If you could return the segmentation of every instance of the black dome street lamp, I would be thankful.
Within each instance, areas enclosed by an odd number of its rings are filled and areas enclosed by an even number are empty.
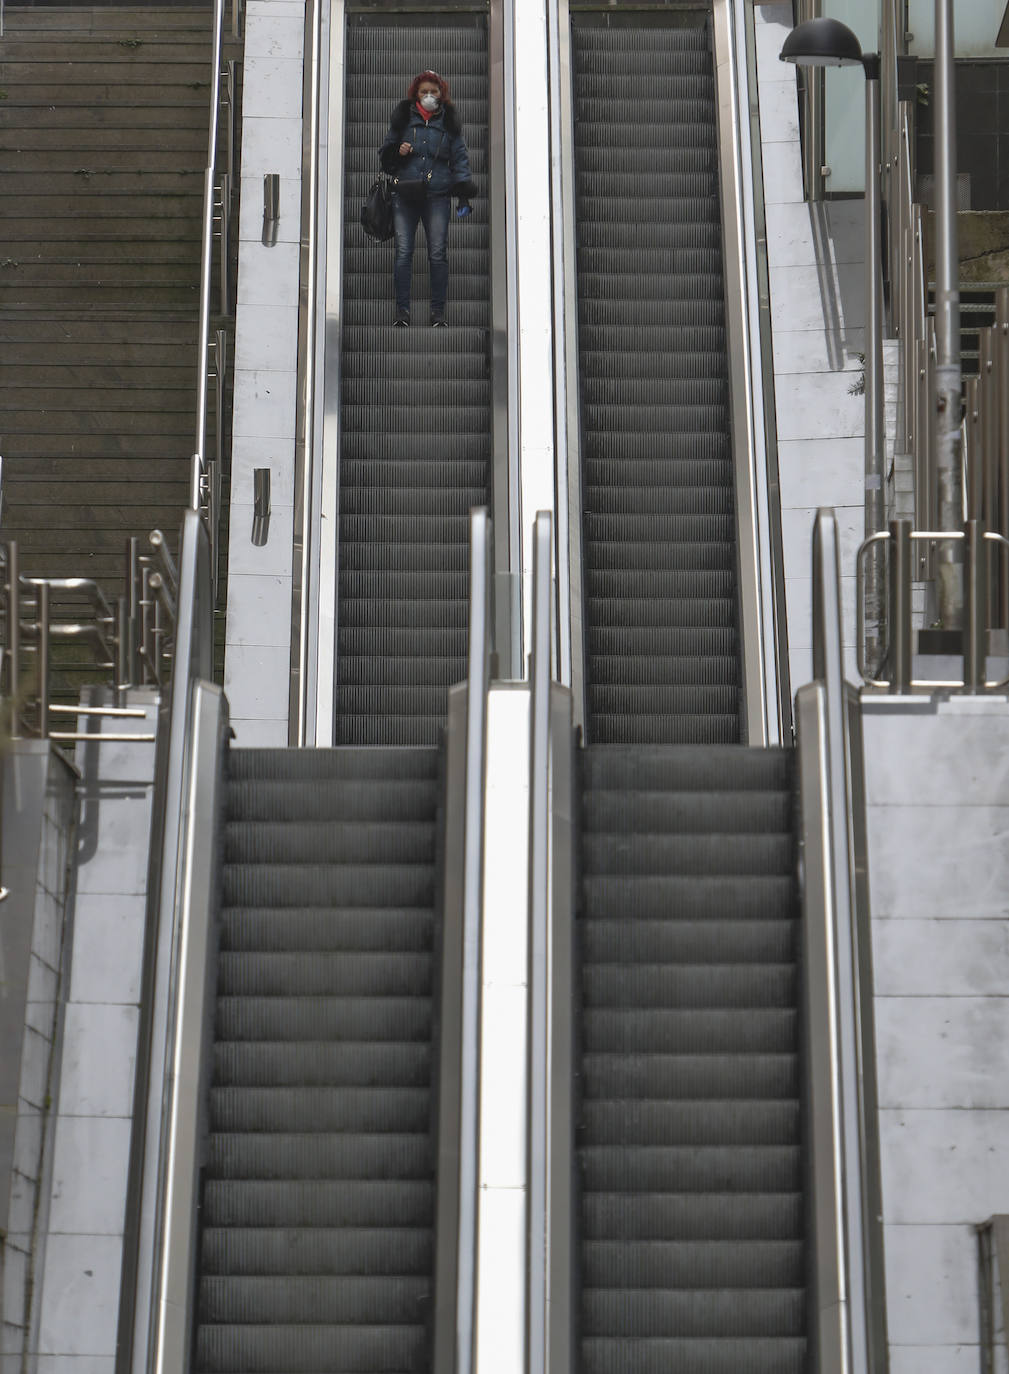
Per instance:
[[[859,41],[851,29],[839,21],[828,17],[819,17],[801,23],[792,30],[786,39],[780,54],[780,60],[811,67],[854,65],[864,61]]]

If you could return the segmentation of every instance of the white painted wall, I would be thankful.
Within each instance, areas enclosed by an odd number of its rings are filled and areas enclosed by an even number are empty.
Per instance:
[[[803,199],[795,68],[780,62],[778,54],[792,23],[792,6],[787,1],[755,5],[759,105],[766,216],[791,681],[792,692],[811,678],[811,531],[816,508],[835,507],[841,536],[844,637],[849,676],[854,676],[854,556],[864,532],[864,399],[850,393],[861,371],[864,313],[863,200],[807,205]]]
[[[224,683],[238,746],[287,745],[289,692],[301,197],[304,0],[248,0],[246,9],[239,263],[238,267],[228,602]],[[267,545],[258,549],[251,543],[254,468],[270,468],[272,515]],[[280,216],[276,246],[262,245],[263,177],[271,172],[280,174]]]
[[[1009,1209],[1009,829],[1009,699],[953,697],[946,701],[869,699],[863,706],[873,947],[890,1374],[974,1374],[979,1369],[976,1224]]]

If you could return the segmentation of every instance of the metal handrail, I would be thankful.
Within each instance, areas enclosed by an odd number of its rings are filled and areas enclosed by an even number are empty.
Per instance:
[[[217,174],[217,145],[220,120],[222,81],[221,61],[223,40],[225,0],[215,0],[213,19],[208,150],[204,181],[199,314],[196,361],[196,408],[194,448],[191,464],[190,507],[206,513],[211,543],[211,569],[216,594],[219,507],[220,454],[211,459],[207,454],[208,397],[210,373],[210,320],[215,221],[220,225],[221,315],[230,314],[230,294],[227,268],[232,185],[229,172],[225,171],[219,185]],[[219,343],[215,349],[219,397],[221,393],[224,351]],[[220,446],[223,417],[218,403],[216,421]],[[229,127],[228,138],[229,158],[233,157],[234,131]],[[229,126],[234,120],[234,98],[228,98]],[[238,22],[238,2],[233,0],[233,29]]]
[[[549,1205],[550,1113],[549,1109],[550,941],[549,822],[550,798],[551,588],[552,516],[541,510],[536,516],[533,538],[532,644],[530,663],[530,780],[528,844],[529,866],[528,1000],[527,1256],[526,1275],[526,1374],[545,1374],[548,1367],[549,1267]]]
[[[551,625],[553,583],[551,561],[555,548],[551,514],[538,512],[533,532],[532,650],[530,661],[530,768],[528,834],[528,877],[527,1178],[527,1216],[525,1322],[526,1374],[571,1370],[575,1367],[577,1295],[576,1258],[577,1183],[574,1179],[577,991],[575,950],[574,793],[576,734],[573,690],[559,682]]]
[[[810,1337],[813,1366],[846,1374],[873,1374],[886,1368],[886,1345],[871,962],[871,930],[864,874],[864,807],[860,744],[853,737],[860,726],[859,703],[844,679],[839,538],[833,511],[820,510],[813,532],[813,680],[796,693],[802,865],[806,1136],[810,1151],[811,1291]]]
[[[195,705],[198,685],[210,683],[213,665],[213,598],[210,537],[200,513],[190,509],[184,516],[180,541],[175,645],[169,689],[162,700],[152,822],[150,868],[135,1103],[121,1281],[117,1374],[169,1371],[173,1331],[165,1295],[166,1274],[178,1272],[165,1247],[165,1219],[170,1207],[169,1112],[179,1026],[176,1019],[180,951],[184,942],[183,913],[187,908],[187,882],[193,860],[187,841],[188,791],[193,769]]]
[[[114,710],[125,717],[133,713],[115,708],[57,705],[52,702],[51,668],[53,643],[75,641],[92,646],[92,668],[118,692],[130,686],[161,684],[172,648],[175,611],[171,588],[175,569],[160,530],[151,533],[152,555],[139,554],[139,539],[128,540],[125,577],[126,591],[113,607],[96,581],[80,577],[45,577],[21,573],[17,540],[0,545],[0,624],[2,628],[2,694],[15,703],[12,714],[14,738],[23,733],[67,745],[90,735],[52,729],[52,713],[73,714],[85,717]],[[34,688],[26,689],[26,658],[30,654],[34,664]],[[53,610],[70,601],[62,619]],[[123,739],[150,740],[151,736],[127,735]],[[79,602],[85,602],[86,614],[79,613]]]

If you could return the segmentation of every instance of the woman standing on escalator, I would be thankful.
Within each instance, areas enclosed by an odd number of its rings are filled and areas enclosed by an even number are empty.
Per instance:
[[[430,270],[431,326],[446,326],[445,310],[448,279],[447,237],[452,195],[458,197],[457,215],[461,218],[470,213],[469,199],[476,193],[470,175],[468,152],[446,80],[428,69],[412,79],[406,98],[393,109],[389,130],[379,152],[382,168],[394,178],[393,197],[395,236],[394,286],[395,294],[394,326],[409,326],[413,253],[418,223],[424,224]]]

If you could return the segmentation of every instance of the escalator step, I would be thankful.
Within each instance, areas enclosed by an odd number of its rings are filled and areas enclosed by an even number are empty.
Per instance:
[[[642,1053],[667,1052],[696,1053],[713,1052],[793,1052],[796,1043],[797,1019],[794,1006],[724,1009],[702,1007],[649,1009],[611,1007],[585,1008],[582,1022],[585,1051]]]
[[[362,908],[353,909],[309,908],[232,908],[221,913],[221,949],[229,951],[381,951],[394,948],[402,952],[429,952],[432,944],[433,919],[429,911],[413,908],[390,909]]]
[[[410,1043],[301,1042],[295,1045],[285,1042],[218,1042],[214,1054],[214,1081],[218,1086],[255,1087],[307,1086],[416,1087],[423,1087],[431,1081],[431,1059],[429,1047]]]
[[[229,814],[233,821],[296,821],[312,819],[318,821],[385,821],[407,820],[433,812],[437,797],[437,786],[434,778],[415,780],[408,778],[401,781],[384,779],[363,781],[351,792],[336,779],[314,779],[312,788],[294,787],[282,781],[231,781],[229,788]]]
[[[586,799],[582,821],[587,832],[612,832],[628,831],[683,834],[692,830],[700,832],[791,833],[793,804],[789,795],[779,790],[752,789],[746,792],[718,791],[691,792],[685,787],[682,791],[637,789],[632,792],[598,787]]]
[[[211,1120],[213,1130],[220,1132],[345,1132],[368,1133],[388,1130],[398,1134],[425,1131],[429,1128],[430,1098],[427,1089],[402,1088],[390,1089],[346,1088],[326,1093],[312,1088],[214,1088],[211,1092]]]
[[[202,1239],[203,1274],[290,1276],[303,1274],[400,1275],[430,1275],[433,1264],[433,1237],[429,1227],[408,1228],[391,1226],[375,1228],[248,1228],[205,1227]]]
[[[584,1223],[589,1242],[602,1240],[631,1242],[637,1238],[646,1250],[648,1242],[676,1240],[798,1240],[802,1231],[802,1199],[800,1191],[747,1193],[734,1191],[726,1193],[591,1193],[585,1198]],[[654,1128],[661,1128],[658,1116]]]
[[[431,1145],[427,1133],[397,1134],[386,1132],[334,1136],[282,1133],[212,1134],[208,1143],[207,1175],[232,1179],[294,1179],[315,1180],[329,1178],[383,1179],[388,1178],[430,1180],[432,1175]]]
[[[203,1280],[199,1295],[199,1319],[205,1323],[281,1325],[324,1323],[340,1323],[351,1327],[381,1323],[391,1326],[410,1326],[425,1312],[429,1281],[427,1276],[327,1275],[288,1277],[281,1286],[270,1276],[214,1277]]]
[[[583,839],[583,862],[585,875],[620,874],[641,877],[650,874],[703,877],[712,873],[728,876],[790,875],[794,858],[794,842],[791,833],[777,834],[648,834],[616,835],[589,832]]]
[[[278,1374],[279,1370],[297,1374],[384,1374],[388,1371],[425,1369],[429,1342],[422,1320],[415,1325],[370,1325],[314,1324],[299,1325],[223,1324],[200,1325],[196,1345],[196,1365],[202,1370],[251,1374]]]
[[[379,907],[419,906],[430,909],[433,903],[434,881],[432,870],[428,866],[416,865],[385,869],[375,865],[342,866],[325,864],[302,866],[294,864],[244,864],[228,866],[224,874],[224,901],[227,906],[277,907],[285,904],[298,907],[332,905],[360,907],[372,902]]]
[[[218,994],[216,1010],[215,1032],[217,1040],[312,1040],[345,1038],[358,1041],[427,1041],[431,1033],[430,1002],[420,997],[336,996],[259,996]]]
[[[415,778],[437,779],[439,763],[437,750],[419,748],[408,751],[397,749],[322,749],[301,751],[280,749],[231,749],[228,764],[230,781],[289,781],[297,787],[320,779],[377,781],[384,779],[400,782]]]
[[[412,953],[240,952],[223,951],[219,959],[219,987],[223,995],[262,996],[306,996],[335,995],[388,997],[429,996],[431,983],[431,963],[429,955]],[[393,874],[378,869],[378,873],[362,873],[360,881],[364,887],[374,887],[377,875],[389,882]],[[334,865],[333,886],[339,885],[343,869]],[[430,869],[417,869],[429,886],[432,881]]]
[[[584,1188],[593,1193],[616,1192],[671,1193],[677,1190],[694,1193],[780,1193],[796,1191],[801,1169],[800,1151],[796,1145],[767,1145],[757,1148],[746,1146],[674,1147],[664,1145],[626,1150],[612,1146],[593,1146],[581,1150],[582,1179]],[[801,1254],[800,1242],[767,1242],[769,1249],[776,1247]],[[603,1281],[601,1273],[585,1275],[590,1286],[599,1286]],[[586,1250],[590,1261],[598,1242]],[[704,1282],[702,1272],[697,1277]]]
[[[582,1344],[580,1374],[667,1374],[671,1370],[690,1370],[692,1374],[806,1374],[806,1341],[803,1337],[734,1339],[715,1337],[697,1339],[640,1339],[630,1342],[625,1338],[586,1339]]]
[[[614,1053],[590,1054],[583,1055],[583,1092],[585,1099],[601,1100],[628,1097],[639,1099],[750,1099],[767,1100],[793,1098],[798,1095],[798,1064],[796,1055],[714,1055],[659,1054],[635,1055]]]
[[[754,919],[747,921],[731,919],[682,920],[602,919],[597,918],[584,921],[582,938],[584,957],[592,963],[619,962],[705,964],[754,962],[789,963],[794,959],[795,933],[793,920]]]
[[[606,965],[586,966],[583,978],[583,994],[586,1007],[688,1008],[788,1007],[795,1002],[795,968],[791,965],[675,965]]]
[[[203,1205],[209,1223],[216,1226],[278,1226],[375,1227],[386,1225],[412,1227],[432,1224],[434,1189],[428,1180],[351,1179],[341,1180],[231,1180],[211,1179],[206,1182]]]
[[[230,821],[225,830],[225,861],[230,864],[311,864],[315,863],[358,864],[380,863],[411,864],[434,862],[435,837],[433,828],[425,823],[401,820],[396,822],[314,820],[300,819],[279,821]]]
[[[698,1285],[685,1292],[669,1292],[662,1290],[620,1289],[584,1290],[582,1306],[582,1330],[586,1338],[611,1331],[615,1321],[630,1322],[640,1339],[704,1337],[716,1329],[721,1340],[736,1338],[796,1337],[802,1333],[805,1313],[805,1295],[803,1287],[758,1288],[733,1288],[720,1285],[718,1291],[705,1290]]]

